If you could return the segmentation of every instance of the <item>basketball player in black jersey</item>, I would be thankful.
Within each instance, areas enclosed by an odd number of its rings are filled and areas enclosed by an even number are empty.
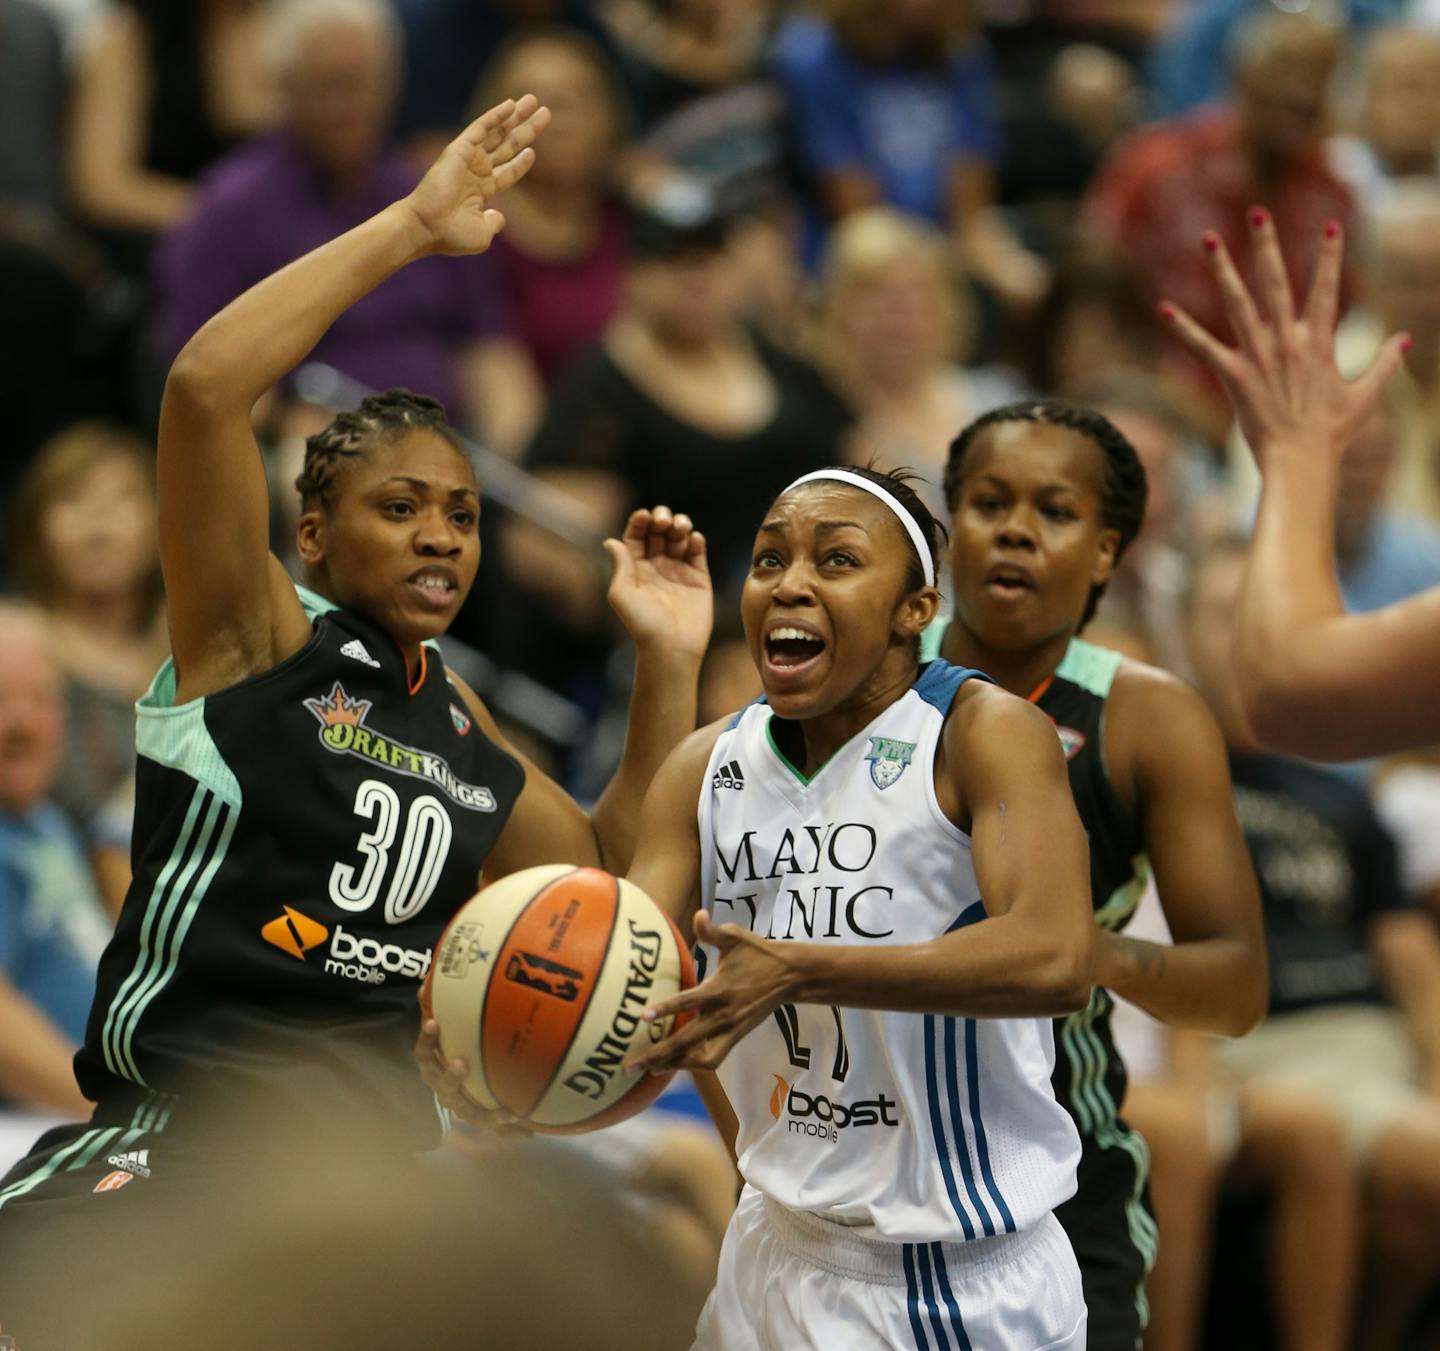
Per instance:
[[[450,144],[411,195],[252,288],[207,323],[178,356],[165,388],[158,451],[161,546],[173,656],[140,703],[134,881],[104,960],[76,1077],[96,1108],[90,1122],[49,1133],[0,1183],[0,1312],[23,1346],[42,1346],[65,1310],[35,1293],[55,1275],[54,1256],[105,1212],[136,1237],[163,1225],[164,1205],[194,1209],[192,1186],[216,1171],[254,1164],[260,1122],[288,1151],[333,1151],[359,1130],[401,1159],[439,1141],[444,1117],[411,1060],[419,1022],[416,994],[444,923],[487,877],[554,860],[626,868],[642,793],[668,750],[694,727],[698,668],[710,632],[711,602],[702,538],[665,507],[632,515],[623,541],[606,542],[616,571],[610,598],[637,643],[636,710],[621,769],[590,817],[503,739],[486,707],[430,646],[463,604],[479,564],[477,479],[438,403],[399,391],[368,399],[308,442],[297,543],[310,589],[300,591],[269,552],[266,481],[249,422],[254,403],[299,364],[335,319],[405,265],[484,251],[504,222],[487,200],[526,173],[549,112],[529,97],[493,108]]]
[[[1224,741],[1198,693],[1165,673],[1080,640],[1121,554],[1140,531],[1146,498],[1145,472],[1129,442],[1105,417],[1093,412],[1043,400],[1010,405],[984,415],[962,431],[951,446],[944,483],[951,520],[954,621],[927,633],[927,654],[983,669],[1004,688],[1029,699],[1053,719],[1067,758],[1071,790],[1089,838],[1093,900],[1100,933],[1088,1008],[1056,1021],[1055,1092],[1075,1118],[1083,1144],[1077,1194],[1057,1211],[1079,1257],[1090,1315],[1089,1345],[1097,1351],[1135,1351],[1146,1316],[1144,1278],[1156,1252],[1157,1229],[1145,1196],[1148,1158],[1144,1142],[1119,1116],[1128,1081],[1110,1032],[1111,990],[1170,1024],[1234,1036],[1249,1030],[1267,1010],[1267,976],[1257,887],[1234,811]],[[1152,874],[1175,942],[1171,948],[1120,936]]]

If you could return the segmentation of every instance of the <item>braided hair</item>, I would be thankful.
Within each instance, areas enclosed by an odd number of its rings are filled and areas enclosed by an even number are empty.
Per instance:
[[[434,399],[394,387],[380,394],[366,396],[356,409],[339,412],[325,429],[307,438],[303,468],[295,482],[305,510],[332,505],[334,481],[341,465],[360,457],[376,445],[391,443],[419,429],[435,433],[463,455],[463,448],[457,433],[448,423],[443,405]]]
[[[997,424],[1020,422],[1039,423],[1067,429],[1091,441],[1104,454],[1105,466],[1101,497],[1101,524],[1120,533],[1115,555],[1116,564],[1139,533],[1143,523],[1148,491],[1145,469],[1130,441],[1101,413],[1055,400],[1033,400],[1013,403],[992,410],[969,423],[951,443],[944,478],[945,503],[952,514],[958,509],[969,452],[980,433]],[[1107,586],[1104,582],[1092,587],[1077,632],[1089,623]]]

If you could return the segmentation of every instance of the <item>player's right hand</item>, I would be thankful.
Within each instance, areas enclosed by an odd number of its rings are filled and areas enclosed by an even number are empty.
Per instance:
[[[466,1093],[463,1087],[469,1068],[463,1059],[445,1060],[439,1042],[439,1024],[433,1019],[423,1020],[414,1050],[414,1056],[423,1079],[435,1094],[437,1101],[459,1121],[501,1139],[529,1138],[530,1134],[509,1112],[484,1109]]]
[[[501,213],[488,205],[494,197],[520,180],[535,161],[531,145],[548,124],[550,111],[529,94],[518,100],[506,100],[476,119],[447,146],[404,202],[424,232],[428,251],[451,255],[483,253],[505,222]]]

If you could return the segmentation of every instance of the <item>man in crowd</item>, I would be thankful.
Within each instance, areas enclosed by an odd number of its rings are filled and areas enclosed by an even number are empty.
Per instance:
[[[1168,297],[1212,332],[1227,335],[1226,317],[1201,245],[1208,233],[1224,241],[1242,274],[1252,280],[1250,212],[1262,204],[1272,212],[1293,284],[1302,295],[1313,271],[1317,244],[1328,221],[1346,222],[1352,211],[1350,194],[1327,166],[1323,141],[1328,87],[1341,47],[1341,31],[1312,17],[1267,10],[1241,25],[1232,48],[1233,101],[1148,126],[1121,143],[1108,158],[1087,195],[1082,226],[1096,244],[1126,255],[1155,301]],[[1217,404],[1222,402],[1218,388],[1210,385]]]
[[[257,281],[407,194],[420,175],[388,140],[400,73],[399,29],[386,0],[295,0],[275,9],[266,39],[282,97],[282,128],[276,135],[260,138],[220,161],[202,181],[196,211],[162,246],[157,268],[163,338],[175,352],[210,316]],[[540,411],[539,383],[502,310],[493,258],[423,259],[379,287],[340,318],[313,351],[315,358],[372,387],[402,386],[439,399],[454,417],[500,453],[513,454],[524,444]]]
[[[16,603],[0,601],[0,1109],[0,1171],[27,1150],[37,1132],[34,1116],[17,1114],[21,1108],[66,1118],[89,1117],[90,1105],[81,1095],[71,1067],[72,1056],[83,1035],[94,991],[96,963],[108,935],[108,924],[79,844],[59,809],[47,800],[59,759],[63,727],[62,683],[40,616]]]

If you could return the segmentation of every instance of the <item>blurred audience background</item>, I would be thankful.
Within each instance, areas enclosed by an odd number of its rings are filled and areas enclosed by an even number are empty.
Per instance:
[[[1218,390],[1154,320],[1166,295],[1223,333],[1203,241],[1213,231],[1252,282],[1247,216],[1258,206],[1273,214],[1294,285],[1305,288],[1325,223],[1343,223],[1349,246],[1337,359],[1356,373],[1396,329],[1415,339],[1380,412],[1349,447],[1335,533],[1339,576],[1349,605],[1371,609],[1440,581],[1440,0],[552,0],[0,0],[0,520],[0,1148],[23,1151],[35,1121],[84,1110],[64,1069],[101,941],[127,886],[134,746],[131,707],[166,651],[154,526],[153,435],[165,362],[212,313],[256,280],[400,195],[468,115],[499,98],[533,91],[554,111],[534,172],[500,203],[509,225],[488,256],[417,264],[357,307],[256,411],[280,557],[289,556],[302,440],[366,387],[407,386],[441,399],[474,446],[486,499],[484,571],[446,650],[521,743],[583,796],[604,782],[617,754],[630,676],[624,642],[606,610],[601,540],[633,506],[661,501],[691,514],[708,538],[720,618],[705,675],[705,717],[723,717],[758,689],[734,614],[758,510],[792,477],[830,461],[910,466],[935,507],[948,442],[969,419],[1010,400],[1055,395],[1101,409],[1132,439],[1150,474],[1150,515],[1086,635],[1199,682],[1227,720],[1209,622],[1222,615],[1258,487]],[[1137,1032],[1132,1114],[1151,1140],[1161,1256],[1151,1283],[1148,1351],[1440,1347],[1440,1040],[1440,751],[1331,771],[1263,757],[1227,722],[1278,965],[1275,1018],[1239,1047]],[[1362,1116],[1333,1087],[1357,1061],[1384,1079]],[[1304,1084],[1274,1071],[1304,1053],[1320,1067]],[[1371,1048],[1343,1050],[1335,1026]],[[1313,982],[1301,999],[1278,976]]]

